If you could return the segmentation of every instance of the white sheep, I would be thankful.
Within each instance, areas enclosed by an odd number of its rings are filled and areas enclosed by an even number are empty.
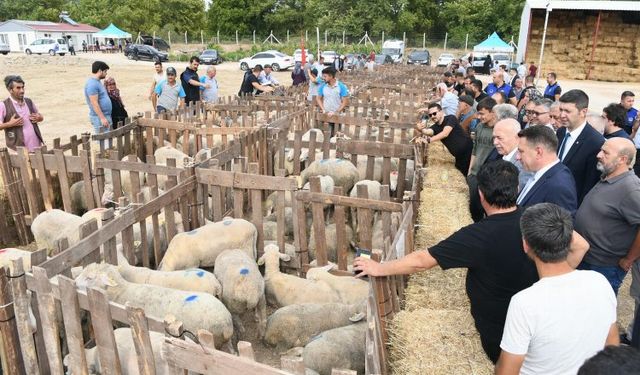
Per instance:
[[[281,307],[297,303],[320,303],[339,302],[339,297],[326,282],[303,279],[296,276],[285,274],[280,272],[279,263],[281,259],[285,261],[290,261],[290,256],[286,254],[280,253],[278,247],[274,245],[269,245],[264,249],[264,253],[258,261],[258,265],[265,265],[265,289],[268,302],[273,305]]]
[[[33,221],[31,225],[31,229],[38,248],[46,248],[50,252],[57,248],[58,239],[66,236],[70,247],[79,241],[79,229],[84,221],[81,217],[58,209],[54,209],[39,214]]]
[[[152,285],[130,283],[121,276],[116,266],[103,263],[99,264],[93,263],[86,267],[76,279],[77,286],[82,289],[93,287],[101,288],[106,291],[109,300],[121,304],[129,303],[134,306],[143,308],[147,314],[161,319],[170,314],[178,318],[184,324],[184,328],[192,332],[197,332],[198,329],[205,329],[213,334],[215,345],[219,348],[229,340],[233,334],[233,326],[231,314],[223,304],[211,294],[198,292],[189,292]]]
[[[303,346],[310,342],[311,338],[324,331],[348,325],[366,316],[366,304],[350,305],[339,303],[306,303],[289,305],[276,310],[268,319],[264,342],[268,345],[277,347],[281,349],[287,349],[299,346]]]
[[[376,200],[380,200],[381,196],[381,186],[380,182],[373,180],[363,180],[356,183],[350,193],[350,197],[357,198],[358,196],[357,192],[358,190],[358,186],[366,186],[368,194],[368,199]],[[357,209],[353,208],[350,208],[351,222],[353,228],[355,229],[356,233],[360,233],[358,226]],[[374,213],[374,220],[376,215]]]
[[[360,180],[357,168],[349,161],[341,159],[324,159],[320,160],[316,160],[312,163],[300,174],[299,187],[301,187],[313,176],[319,176],[326,175],[332,177],[335,186],[341,186],[345,193],[349,192],[356,182]]]
[[[165,146],[157,149],[154,153],[155,161],[157,165],[162,165],[167,166],[167,159],[175,159],[177,168],[184,168],[188,164],[192,163],[193,159],[184,153],[170,146]],[[158,184],[158,188],[166,190],[167,177],[163,175],[158,175],[157,180]]]
[[[333,368],[338,368],[355,370],[360,374],[364,373],[365,367],[365,362],[366,332],[367,326],[366,322],[361,322],[325,331],[315,337],[305,346],[302,354],[305,366],[317,372],[321,375],[330,375]]]
[[[359,179],[363,180],[367,178],[366,174],[368,162],[368,155],[358,155],[357,160],[357,167],[359,175]],[[374,163],[373,180],[380,182],[384,181],[383,180],[382,172],[383,168],[383,163],[384,159],[381,157],[377,157],[374,159]],[[398,171],[398,160],[394,158],[390,158],[390,172]]]
[[[337,241],[337,231],[335,222],[325,226],[325,238],[321,239],[325,244],[327,255],[327,259],[330,261],[337,262],[337,250],[338,246]],[[354,254],[350,249],[349,244],[354,241],[354,236],[353,231],[350,225],[345,225],[345,232],[346,236],[345,238],[347,245],[347,263],[350,265],[355,258]],[[315,237],[315,228],[312,226],[310,230],[309,241],[308,243],[309,255],[311,259],[317,259],[316,245],[317,241]]]
[[[336,276],[327,271],[334,266],[330,265],[329,266],[312,268],[307,271],[306,277],[308,280],[323,281],[329,285],[338,296],[341,303],[348,304],[357,304],[361,303],[367,298],[369,291],[369,283],[363,280],[350,276]]]
[[[311,133],[316,133],[316,147],[321,148],[324,141],[324,135],[321,129],[310,129],[302,135],[302,142],[310,142]],[[299,159],[300,162],[303,162],[307,160],[309,155],[309,149],[302,146]],[[292,162],[294,157],[294,149],[290,149],[287,154],[287,160]],[[290,132],[289,139],[294,141],[294,134]]]
[[[222,221],[208,224],[188,232],[178,234],[172,239],[162,260],[159,269],[165,271],[202,267],[213,267],[216,258],[222,251],[230,249],[239,249],[245,251],[252,259],[256,259],[257,252],[256,248],[257,230],[253,224],[243,219],[234,219],[226,216]]]
[[[114,330],[114,335],[121,367],[122,375],[139,375],[138,358],[133,340],[132,332],[131,328],[119,328]],[[162,356],[162,347],[165,340],[165,335],[157,332],[149,331],[149,334],[155,367],[155,373],[158,375],[170,375],[171,373],[167,363]],[[97,345],[92,348],[84,350],[88,366],[89,374],[99,374],[103,373],[99,358]],[[64,359],[63,364],[67,367],[71,365],[72,357],[68,354]]]
[[[255,313],[255,318],[258,323],[258,327],[259,337],[263,337],[266,325],[265,282],[254,260],[241,250],[226,250],[219,254],[215,261],[214,273],[222,284],[222,293],[221,300],[233,315],[234,321],[237,328],[236,332],[243,332],[244,328],[238,316],[252,309]]]

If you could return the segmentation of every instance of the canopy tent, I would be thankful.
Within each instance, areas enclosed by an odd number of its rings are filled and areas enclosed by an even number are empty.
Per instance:
[[[127,39],[131,38],[131,34],[121,30],[112,23],[108,27],[100,31],[93,34],[93,38],[104,38],[123,39]]]
[[[495,32],[485,40],[479,44],[474,47],[474,52],[495,52],[514,53],[514,47],[505,42],[500,38],[496,32]]]

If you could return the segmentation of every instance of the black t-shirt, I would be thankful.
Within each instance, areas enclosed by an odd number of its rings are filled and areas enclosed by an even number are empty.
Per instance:
[[[484,99],[488,97],[489,97],[486,93],[481,91],[479,95],[475,98],[475,101],[478,103]]]
[[[255,90],[253,83],[259,83],[258,79],[253,73],[249,71],[244,77],[240,90],[239,95],[242,95],[253,94]]]
[[[435,124],[430,127],[434,130],[434,135],[436,135],[443,131],[446,126],[452,127],[451,133],[445,138],[441,140],[441,141],[452,155],[456,156],[463,155],[467,152],[469,152],[473,146],[470,138],[458,123],[458,119],[453,115],[448,115],[443,118],[442,124]]]
[[[186,103],[200,101],[200,91],[199,86],[195,86],[189,83],[190,80],[200,81],[197,72],[187,67],[184,72],[180,75],[182,85],[186,96],[185,101]]]
[[[466,283],[466,290],[470,300],[471,311],[480,334],[498,336],[498,341],[503,332],[495,332],[495,326],[503,327],[511,297],[518,292],[530,286],[539,279],[534,264],[523,251],[520,227],[520,218],[524,210],[519,208],[513,212],[491,215],[474,224],[464,227],[429,250],[430,254],[435,258],[442,269],[457,268],[468,268]]]
[[[461,84],[457,83],[454,85],[454,89],[458,94],[459,96],[463,94],[465,88],[464,84]]]

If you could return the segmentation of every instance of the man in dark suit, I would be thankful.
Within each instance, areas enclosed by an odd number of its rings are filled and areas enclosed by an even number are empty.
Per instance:
[[[563,126],[557,131],[558,146],[558,158],[569,168],[574,178],[579,206],[584,197],[600,179],[600,173],[596,167],[597,161],[596,157],[604,141],[603,136],[590,125],[586,120],[589,102],[587,94],[581,90],[571,90],[560,97],[560,122]]]
[[[567,209],[573,216],[577,209],[577,198],[574,180],[570,170],[558,160],[556,152],[558,142],[556,136],[552,130],[545,126],[531,126],[519,132],[518,159],[522,164],[524,170],[535,173],[534,175],[521,190],[516,203],[523,208],[540,203],[554,203],[561,207]]]

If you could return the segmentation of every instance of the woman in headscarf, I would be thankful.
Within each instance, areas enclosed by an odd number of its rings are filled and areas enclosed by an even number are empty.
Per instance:
[[[128,116],[128,114],[121,99],[120,92],[116,85],[115,79],[112,77],[108,77],[104,82],[105,87],[107,91],[112,104],[112,117],[113,129],[116,129],[120,123],[124,124],[125,120]]]
[[[293,81],[293,86],[297,86],[302,84],[306,82],[307,80],[306,76],[303,69],[302,70],[301,62],[296,62],[294,68],[294,69],[291,74],[291,77]]]

